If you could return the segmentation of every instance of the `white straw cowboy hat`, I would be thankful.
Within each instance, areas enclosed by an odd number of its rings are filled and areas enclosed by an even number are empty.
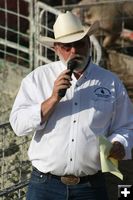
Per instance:
[[[89,36],[96,32],[99,26],[99,22],[97,21],[89,27],[84,27],[81,23],[80,19],[72,13],[68,11],[65,13],[63,13],[59,14],[53,27],[54,35],[55,38],[46,37],[42,36],[40,38],[40,42],[41,42],[45,45],[51,47],[53,47],[55,42],[65,43],[69,43],[77,41],[81,39],[86,35],[88,34]]]

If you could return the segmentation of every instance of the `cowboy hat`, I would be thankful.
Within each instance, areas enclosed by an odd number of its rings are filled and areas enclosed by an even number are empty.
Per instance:
[[[63,13],[59,14],[54,24],[53,28],[54,34],[54,38],[41,36],[40,38],[40,42],[41,42],[45,45],[49,47],[53,47],[55,42],[65,43],[69,43],[74,42],[80,40],[86,35],[88,34],[89,36],[96,32],[99,26],[99,22],[97,21],[89,27],[84,27],[81,23],[80,19],[72,13],[69,11],[65,12],[67,13]]]

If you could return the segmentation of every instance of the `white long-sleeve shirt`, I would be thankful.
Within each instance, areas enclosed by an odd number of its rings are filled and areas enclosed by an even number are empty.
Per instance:
[[[133,106],[121,81],[112,73],[92,63],[90,63],[84,74],[77,80],[72,74],[72,86],[67,91],[65,97],[63,97],[54,110],[54,111],[47,122],[40,126],[41,118],[41,103],[50,97],[52,93],[54,82],[60,73],[66,68],[60,60],[37,68],[24,78],[13,106],[10,118],[10,122],[14,131],[18,136],[27,135],[34,131],[34,134],[28,152],[29,158],[34,166],[44,173],[50,172],[56,175],[73,174],[77,176],[82,176],[95,173],[100,169],[99,148],[98,137],[96,136],[102,135],[106,136],[111,142],[118,141],[122,143],[126,150],[125,160],[131,158],[131,142],[129,136],[132,136],[133,132]]]

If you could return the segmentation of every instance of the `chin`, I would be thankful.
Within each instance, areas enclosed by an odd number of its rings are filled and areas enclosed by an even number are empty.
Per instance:
[[[79,73],[83,71],[85,67],[78,67],[80,68],[76,68],[74,71],[75,73]]]

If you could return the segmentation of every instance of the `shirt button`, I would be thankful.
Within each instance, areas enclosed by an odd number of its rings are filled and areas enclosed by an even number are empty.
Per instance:
[[[77,105],[79,103],[76,102],[73,104]]]
[[[76,123],[76,120],[74,120],[73,123]]]
[[[70,161],[72,161],[72,158],[70,158]]]
[[[72,142],[74,142],[74,139],[72,139]]]

